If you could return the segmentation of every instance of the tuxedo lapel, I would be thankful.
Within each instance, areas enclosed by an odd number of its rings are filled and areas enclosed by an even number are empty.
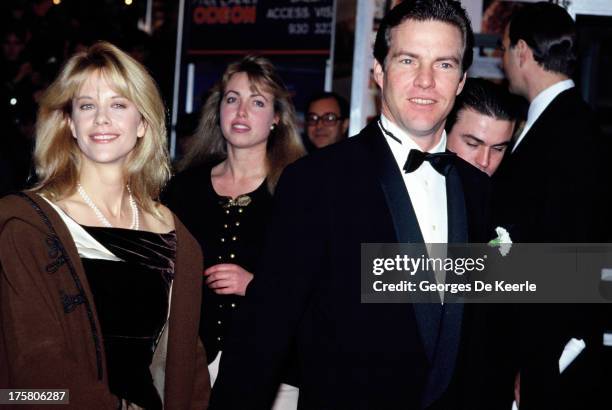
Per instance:
[[[468,242],[467,210],[466,210],[463,186],[457,168],[453,166],[446,177],[447,210],[448,220],[448,243],[464,243]]]
[[[435,352],[425,391],[423,395],[423,408],[427,407],[441,396],[447,388],[453,375],[459,348],[459,343],[461,336],[463,313],[463,303],[451,303],[440,306],[441,312],[439,331]],[[446,177],[447,208],[448,222],[448,243],[468,243],[467,226],[467,214],[462,183],[457,168],[453,166]]]
[[[386,201],[394,226],[396,237],[398,243],[414,243],[423,244],[424,240],[408,193],[405,186],[402,175],[390,149],[376,122],[372,122],[366,129],[368,133],[367,144],[373,160],[374,169],[376,173]],[[428,359],[431,364],[434,359],[438,336],[438,331],[442,317],[442,311],[439,299],[431,301],[434,303],[413,303],[413,308],[418,326],[420,335]],[[430,279],[435,280],[432,274]]]
[[[395,159],[376,122],[372,122],[366,129],[368,132],[367,144],[372,157],[374,168],[385,197],[386,202],[390,212],[397,240],[400,243],[423,243],[424,241],[410,198],[405,186],[401,172],[397,165]]]
[[[463,304],[440,304],[440,300],[436,298],[429,303],[416,303],[412,305],[415,315],[424,349],[431,366],[431,371],[423,395],[423,405],[427,406],[440,397],[448,387],[455,367],[461,333],[463,313]],[[367,127],[368,136],[366,140],[373,160],[374,169],[376,173],[392,218],[396,236],[398,243],[425,243],[423,238],[414,209],[405,185],[402,174],[384,137],[375,121]],[[448,218],[448,243],[463,243],[468,241],[467,232],[467,214],[462,183],[457,169],[453,165],[446,179],[447,206]],[[432,274],[430,280],[435,280]]]

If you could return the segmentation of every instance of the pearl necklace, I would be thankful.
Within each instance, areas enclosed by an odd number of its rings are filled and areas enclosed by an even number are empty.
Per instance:
[[[83,200],[93,211],[100,222],[106,227],[113,228],[113,226],[102,213],[92,200],[88,195],[80,183],[77,183],[77,190],[79,194]],[[138,230],[139,228],[139,215],[137,206],[135,201],[133,198],[129,185],[126,185],[129,196],[129,202],[132,212],[132,222],[129,229]]]

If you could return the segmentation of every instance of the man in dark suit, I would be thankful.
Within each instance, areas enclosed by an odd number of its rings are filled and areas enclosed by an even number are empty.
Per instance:
[[[508,200],[505,204],[503,217],[514,223],[510,233],[516,242],[603,242],[610,227],[600,222],[606,213],[607,183],[602,183],[600,178],[609,176],[604,162],[607,148],[594,114],[583,100],[570,77],[576,63],[574,22],[562,7],[548,3],[529,4],[514,16],[506,29],[503,40],[504,53],[503,61],[511,92],[526,98],[530,103],[526,124],[506,159],[502,162],[497,175],[504,184],[500,191]]]
[[[527,99],[530,103],[526,125],[494,176],[496,212],[498,224],[507,227],[514,242],[543,242],[576,243],[605,242],[610,228],[609,196],[610,186],[609,159],[610,149],[599,130],[595,116],[581,97],[570,77],[576,62],[575,45],[575,23],[562,7],[549,3],[534,3],[526,6],[513,15],[503,37],[503,64],[511,91]],[[571,305],[549,305],[545,306],[522,306],[518,315],[520,326],[517,332],[521,335],[520,356],[520,393],[521,409],[562,408],[597,408],[597,371],[593,363],[603,340],[598,316],[603,307]],[[558,362],[565,345],[573,338],[586,341],[586,348],[560,378]]]
[[[507,148],[511,143],[517,117],[514,98],[504,87],[480,78],[468,78],[462,92],[458,97],[445,125],[448,137],[447,148],[462,158],[490,176],[496,171],[503,158]]]
[[[345,98],[338,94],[333,92],[321,92],[312,96],[306,106],[305,122],[306,126],[304,144],[309,152],[338,142],[346,138],[349,124],[349,115],[350,108],[348,103]]]
[[[299,409],[367,409],[386,410],[409,409],[483,409],[510,408],[497,405],[504,382],[511,394],[512,377],[503,381],[493,370],[501,366],[497,346],[489,344],[488,320],[499,319],[471,313],[476,310],[460,304],[361,304],[360,271],[361,243],[487,242],[492,234],[488,221],[488,176],[445,150],[444,122],[463,86],[472,58],[473,36],[469,21],[459,2],[448,0],[416,0],[399,3],[382,21],[375,44],[375,78],[382,91],[382,115],[357,136],[321,150],[288,167],[277,187],[273,219],[258,276],[250,283],[235,331],[228,339],[210,409],[269,409],[291,346],[296,345],[300,384]],[[413,160],[421,154],[420,166]]]

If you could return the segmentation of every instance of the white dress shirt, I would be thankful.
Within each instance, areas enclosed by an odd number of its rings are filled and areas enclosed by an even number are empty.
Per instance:
[[[534,98],[529,107],[526,123],[521,133],[513,147],[512,152],[514,152],[521,141],[539,117],[553,100],[562,92],[575,86],[574,82],[570,79],[568,79],[554,84],[541,92]]]
[[[410,173],[404,173],[403,168],[411,149],[422,151],[410,136],[390,121],[382,114],[381,121],[383,127],[401,141],[400,143],[382,131],[395,159],[410,197],[411,202],[425,243],[448,243],[446,182],[445,177],[436,171],[427,160],[418,169]],[[446,152],[446,134],[444,131],[438,144],[428,152],[432,153]]]

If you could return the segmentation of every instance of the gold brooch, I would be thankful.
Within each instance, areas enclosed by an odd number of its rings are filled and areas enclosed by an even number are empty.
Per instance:
[[[223,208],[229,208],[237,206],[240,207],[244,207],[248,206],[251,202],[252,198],[248,195],[241,195],[236,198],[237,199],[227,198],[227,202],[223,204]]]

